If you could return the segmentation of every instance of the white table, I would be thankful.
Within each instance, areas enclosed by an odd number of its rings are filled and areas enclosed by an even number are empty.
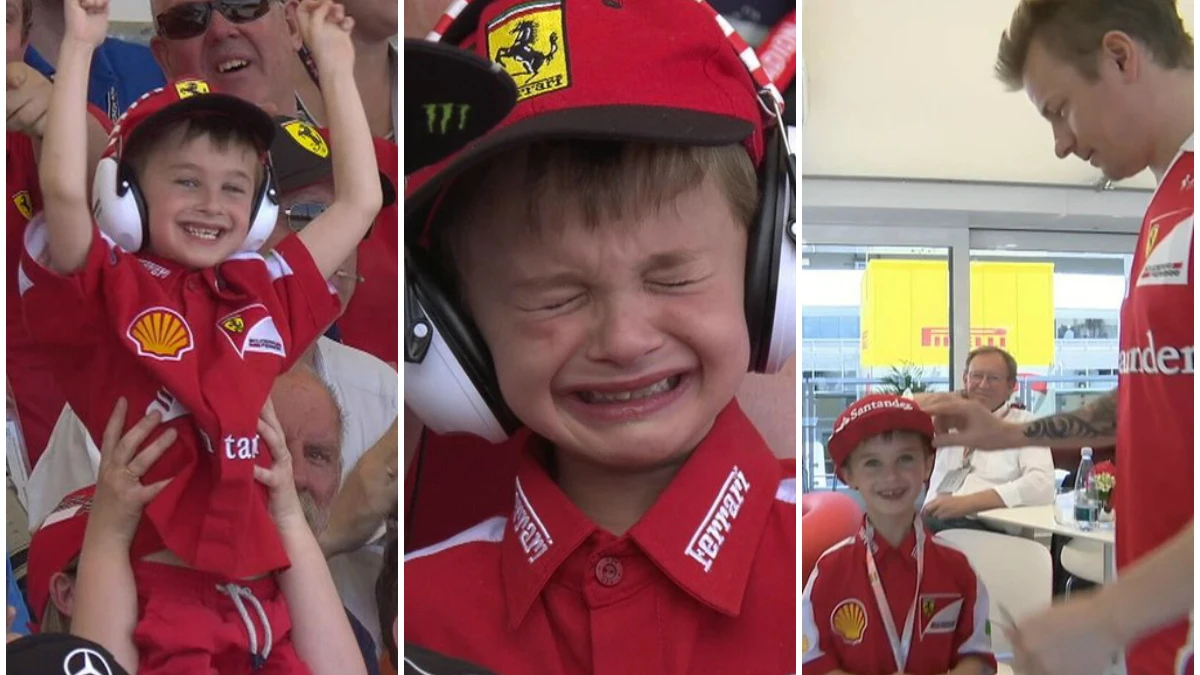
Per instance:
[[[1087,532],[1073,525],[1064,525],[1057,522],[1054,516],[1054,505],[993,509],[980,512],[975,515],[982,521],[994,524],[1019,527],[1101,542],[1104,547],[1104,583],[1110,583],[1115,577],[1115,530],[1111,525],[1095,528]]]

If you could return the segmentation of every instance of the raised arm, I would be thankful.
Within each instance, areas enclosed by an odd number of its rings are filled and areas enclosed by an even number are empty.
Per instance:
[[[342,5],[326,0],[303,0],[297,11],[302,34],[316,61],[330,133],[335,196],[328,209],[298,235],[307,248],[324,277],[332,276],[365,236],[381,207],[382,191],[369,126],[354,76],[354,50],[350,35],[354,20],[347,16]]]
[[[1046,445],[1057,447],[1102,447],[1114,445],[1116,441],[1117,419],[1116,388],[1113,391],[1092,401],[1081,408],[1033,420],[1025,424],[1023,433],[1029,444]]]
[[[78,571],[71,627],[72,634],[92,640],[108,649],[124,669],[132,673],[137,671],[139,656],[132,637],[138,621],[136,587],[130,560],[130,546],[143,509],[168,483],[169,479],[147,486],[142,485],[139,479],[175,440],[176,432],[170,428],[138,454],[138,449],[161,420],[158,412],[146,416],[122,437],[121,432],[128,404],[120,398],[104,432],[95,494],[85,533]]]
[[[49,238],[49,267],[62,275],[82,269],[94,234],[88,197],[88,157],[79,149],[88,147],[88,110],[87,94],[90,65],[95,48],[105,40],[108,24],[108,0],[63,0],[67,27],[60,49],[56,79],[51,93],[39,163],[39,177]]]
[[[258,426],[258,432],[270,450],[274,462],[271,470],[258,465],[254,468],[255,478],[270,490],[269,505],[291,566],[279,574],[279,584],[289,607],[292,623],[292,640],[298,655],[314,675],[366,675],[366,667],[322,552],[304,516],[295,488],[291,457],[272,405],[268,400]]]
[[[920,407],[933,416],[937,433],[933,441],[935,447],[960,446],[983,450],[999,450],[1030,446],[1046,446],[1057,448],[1104,447],[1115,444],[1117,424],[1116,405],[1117,389],[1078,409],[1032,420],[1024,423],[1010,423],[999,420],[988,409],[958,393],[917,394],[914,398]]]

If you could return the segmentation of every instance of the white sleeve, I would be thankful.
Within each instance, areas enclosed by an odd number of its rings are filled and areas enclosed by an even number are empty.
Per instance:
[[[1055,486],[1054,468],[1051,448],[1031,446],[1022,448],[1015,453],[1020,474],[1018,478],[994,488],[1007,507],[1046,505],[1053,503]]]
[[[819,629],[814,617],[811,595],[814,583],[819,576],[819,563],[812,571],[803,591],[802,606],[802,641],[801,645],[802,655],[802,665],[821,659],[824,655],[820,648],[821,638]]]

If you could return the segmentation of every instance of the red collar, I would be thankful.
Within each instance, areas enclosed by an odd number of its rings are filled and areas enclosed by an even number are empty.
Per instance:
[[[784,473],[779,462],[737,404],[733,402],[718,415],[713,427],[654,505],[618,542],[629,540],[674,583],[702,603],[729,616],[739,615],[751,567]],[[501,567],[510,627],[516,628],[556,571],[597,528],[554,483],[536,457],[544,441],[524,431],[522,455],[517,474],[514,506],[501,545]]]
[[[915,529],[910,526],[904,538],[898,546],[893,546],[876,531],[873,537],[877,560],[882,560],[892,556],[898,556],[902,559],[915,559],[916,553],[916,536]],[[863,515],[862,527],[867,524],[867,516]],[[931,536],[926,528],[926,537]]]

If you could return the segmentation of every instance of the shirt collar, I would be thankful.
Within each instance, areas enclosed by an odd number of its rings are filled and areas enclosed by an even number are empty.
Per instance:
[[[773,507],[782,474],[781,466],[736,402],[732,402],[717,416],[713,427],[650,510],[626,534],[669,579],[700,602],[728,616],[738,616],[762,532]],[[516,627],[556,570],[597,528],[552,481],[535,456],[544,442],[523,431],[524,450],[517,477],[514,508],[502,544],[501,562],[511,627]]]
[[[873,542],[877,559],[881,560],[891,556],[897,555],[902,559],[916,557],[916,534],[915,527],[910,527],[905,537],[898,546],[893,546],[875,530],[873,537]],[[865,528],[867,516],[863,515],[863,527]],[[927,530],[926,537],[930,536]],[[868,546],[868,555],[871,550]]]

